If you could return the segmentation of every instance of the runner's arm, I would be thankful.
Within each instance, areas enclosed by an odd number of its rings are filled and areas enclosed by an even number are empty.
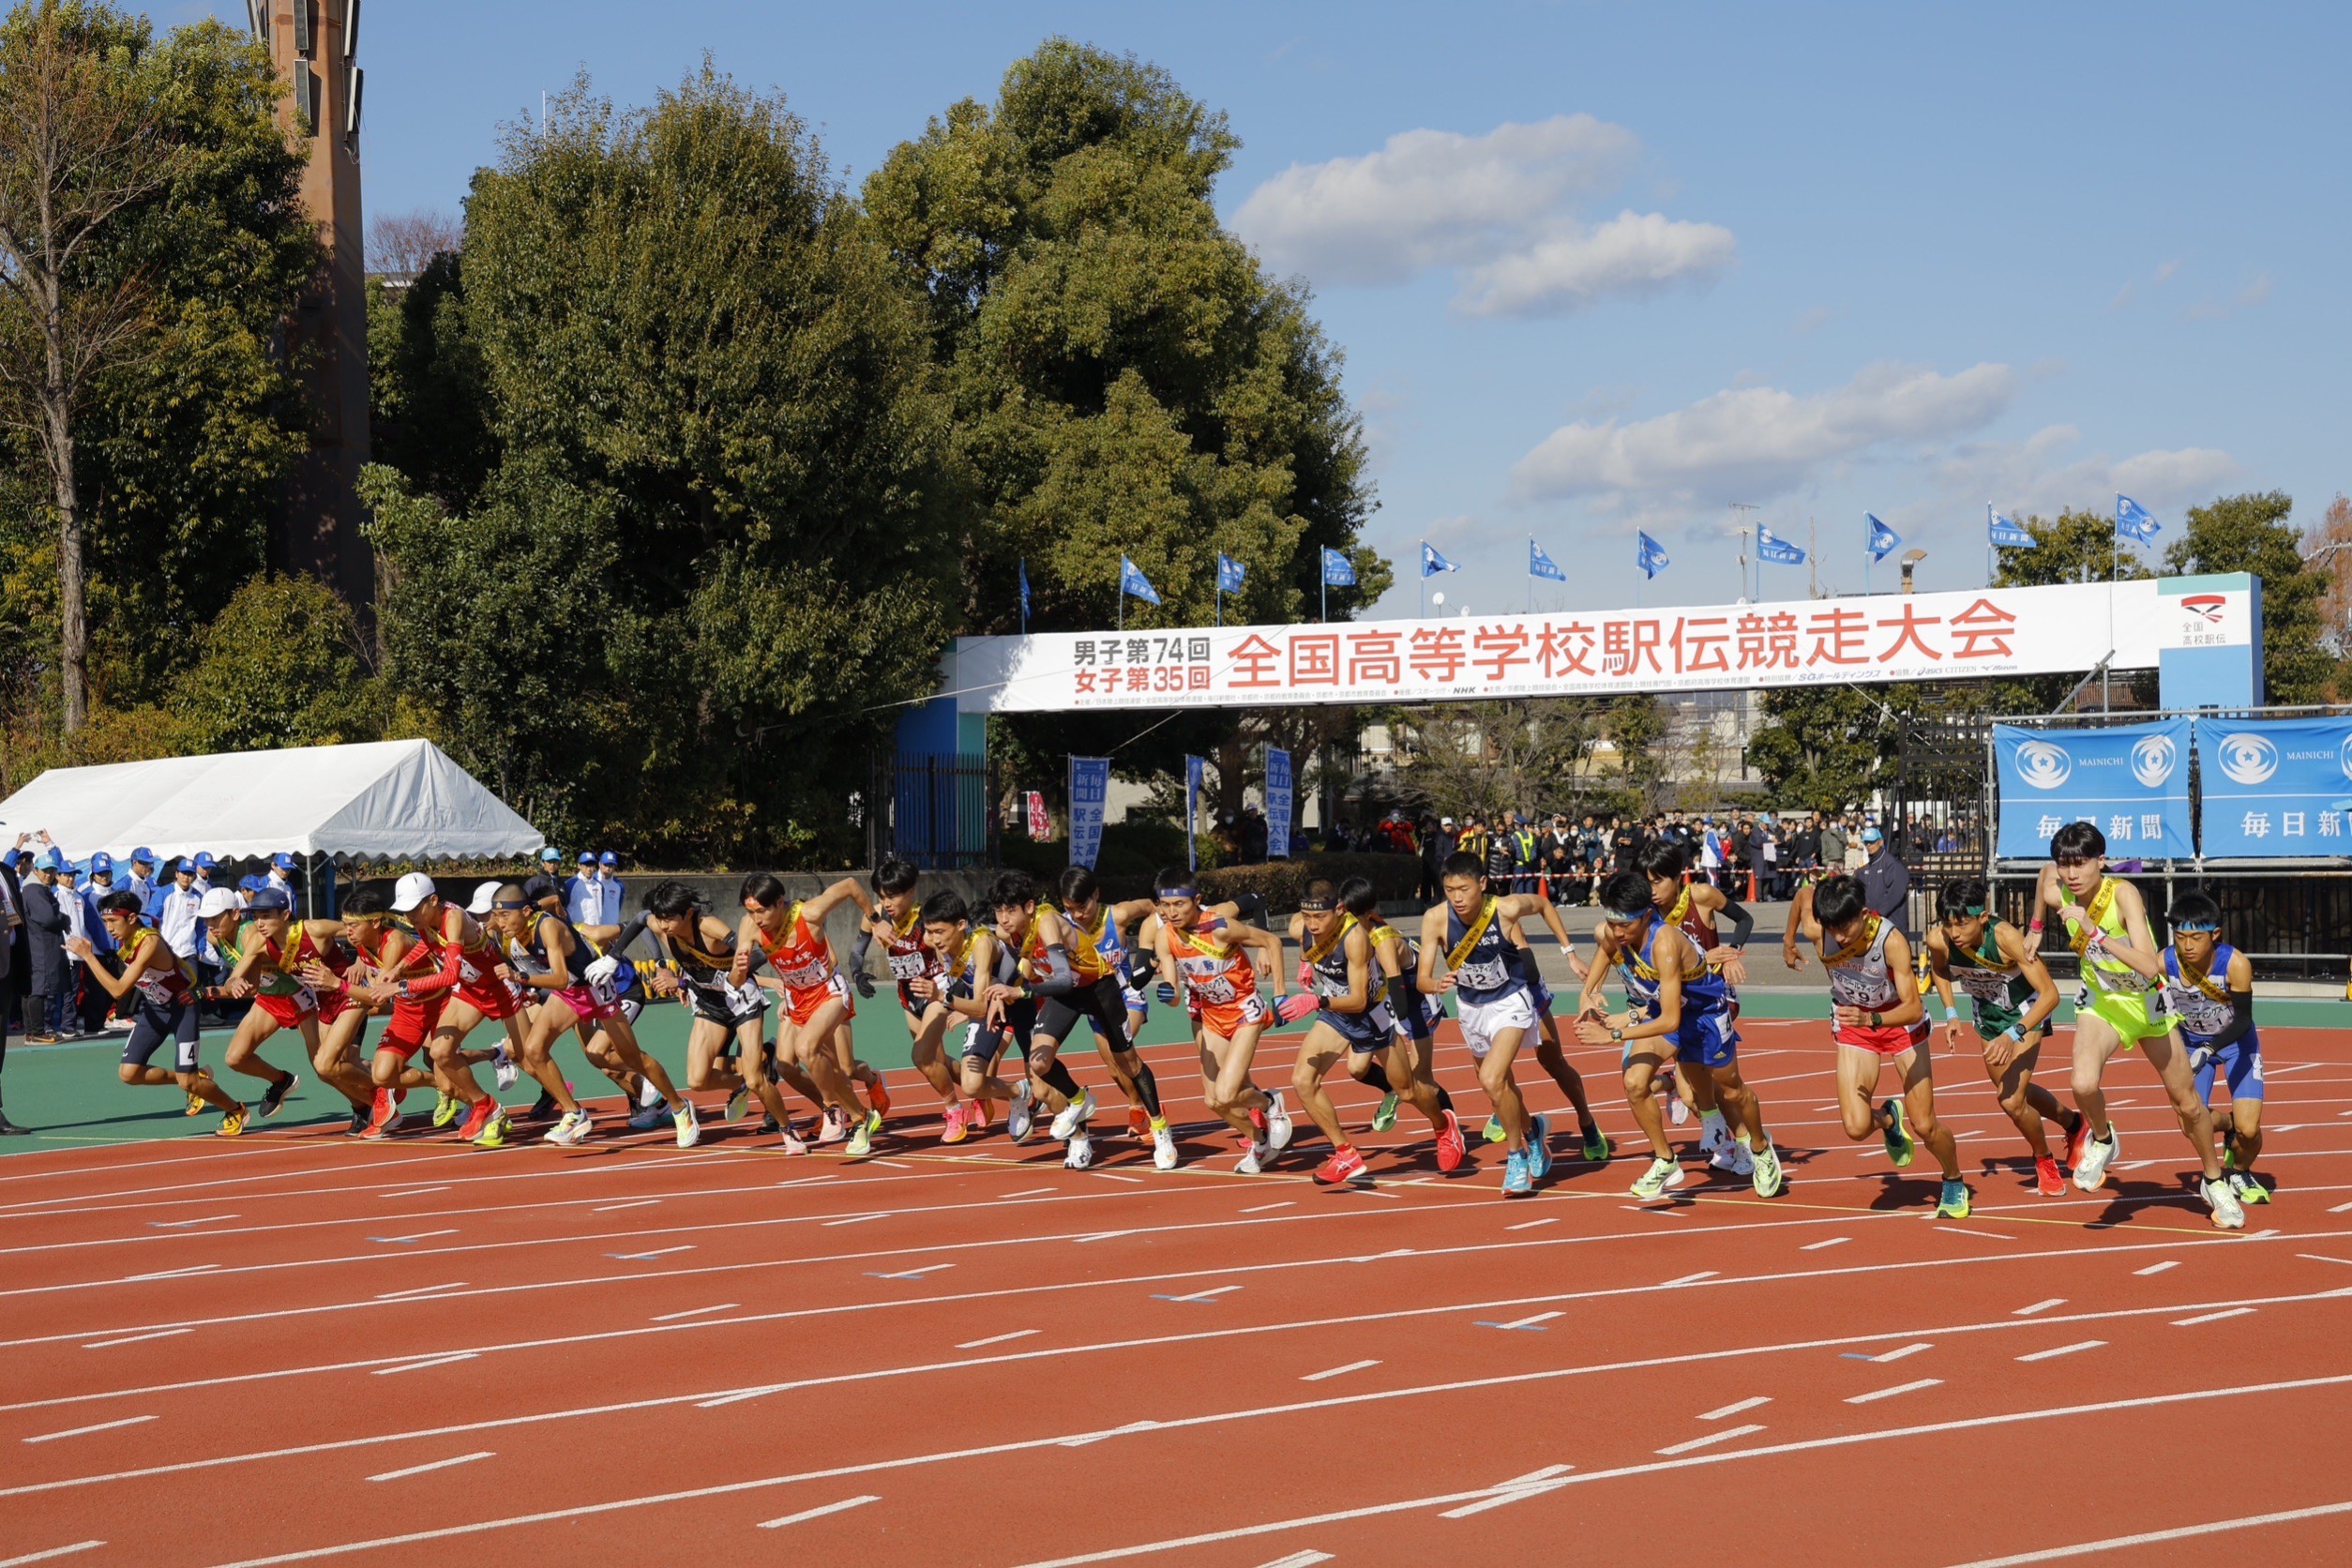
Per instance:
[[[1425,913],[1419,957],[1418,988],[1425,994],[1440,994],[1451,988],[1451,976],[1440,979],[1439,973],[1446,932],[1445,907],[1440,904]]]
[[[134,957],[127,961],[119,972],[112,968],[105,955],[93,951],[81,957],[89,972],[113,998],[119,999],[130,993],[141,974],[144,972],[154,956],[167,947],[158,935],[152,942],[141,944]]]
[[[397,995],[403,1000],[423,1000],[453,990],[459,985],[462,965],[462,956],[457,937],[449,933],[445,921],[443,954],[439,967],[430,972],[402,981],[397,987]],[[451,914],[461,921],[463,917],[452,910]]]
[[[2135,886],[2124,882],[2117,887],[2117,901],[2123,918],[2125,936],[2121,941],[2112,937],[2100,938],[2097,945],[2147,980],[2162,981],[2164,977],[2160,945],[2153,942],[2145,904]]]
[[[2003,953],[2018,962],[2021,973],[2035,988],[2035,1001],[2020,1020],[2017,1029],[2020,1040],[2046,1025],[2058,1006],[2061,995],[2058,984],[2038,954],[2029,947],[2024,935],[2011,926],[1998,929],[1997,940]]]
[[[2055,863],[2044,863],[2038,874],[2030,919],[2023,939],[2025,954],[2038,955],[2042,946],[2046,912],[2058,907],[2063,901],[2056,886],[2057,875]]]
[[[1348,965],[1349,989],[1343,996],[1319,998],[1322,1007],[1334,1014],[1360,1015],[1369,1010],[1372,1003],[1372,962],[1371,944],[1360,927],[1351,927],[1342,939]]]
[[[1948,1029],[1956,1030],[1959,1021],[1956,998],[1951,976],[1951,955],[1948,942],[1938,928],[1922,939],[1928,972],[1941,1009],[1941,1019]]]
[[[844,899],[853,901],[866,919],[872,919],[876,909],[872,897],[863,883],[854,878],[845,878],[829,886],[814,897],[803,902],[800,912],[802,919],[813,928],[817,927],[826,915]]]
[[[1630,997],[1622,1038],[1626,1040],[1670,1036],[1678,1033],[1681,1023],[1682,972],[1691,941],[1675,927],[1662,927],[1651,949],[1652,962],[1658,972],[1658,998],[1655,1017],[1637,1022],[1633,1018]]]
[[[1043,977],[1032,976],[1027,983],[1027,994],[1036,997],[1058,997],[1069,995],[1078,988],[1074,959],[1069,944],[1073,932],[1057,912],[1040,909],[1034,914],[1036,933],[1047,957],[1047,972]]]
[[[2234,954],[2224,977],[2232,1014],[2230,1021],[2211,1041],[2210,1048],[2216,1052],[2241,1040],[2254,1027],[2251,960],[2243,952]]]
[[[1871,1027],[1902,1028],[1920,1022],[1924,1017],[1924,1008],[1919,991],[1907,939],[1899,928],[1889,931],[1886,943],[1887,964],[1897,993],[1894,1008],[1880,1011],[1870,1018]]]
[[[1799,887],[1791,902],[1783,935],[1783,956],[1786,966],[1793,971],[1804,969],[1804,961],[1798,950],[1798,942],[1801,935],[1810,935],[1806,928],[1809,924],[1812,905],[1813,884],[1807,883]]]

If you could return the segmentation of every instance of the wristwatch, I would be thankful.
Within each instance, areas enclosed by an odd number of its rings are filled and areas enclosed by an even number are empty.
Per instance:
[[[1610,1032],[1612,1041],[1616,1043],[1622,1043],[1625,1038],[1625,1031],[1621,1028],[1613,1028]]]

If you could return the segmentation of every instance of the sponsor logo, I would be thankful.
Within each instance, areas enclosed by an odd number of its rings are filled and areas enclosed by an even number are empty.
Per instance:
[[[2022,781],[2030,788],[2045,791],[2054,790],[2063,785],[2071,775],[2073,762],[2068,751],[2053,742],[2036,739],[2022,742],[2016,750],[2015,764]]]
[[[2162,786],[2172,776],[2177,761],[2177,747],[2171,736],[2159,734],[2143,737],[2133,747],[2130,759],[2133,774],[2141,785],[2151,790]]]
[[[2219,625],[2228,603],[2225,596],[2216,594],[2185,596],[2179,601],[2183,610],[2209,624]]]
[[[2257,734],[2240,731],[2224,736],[2219,743],[2217,763],[2224,775],[2231,781],[2241,786],[2254,786],[2268,781],[2276,773],[2280,760],[2277,748],[2269,740]]]

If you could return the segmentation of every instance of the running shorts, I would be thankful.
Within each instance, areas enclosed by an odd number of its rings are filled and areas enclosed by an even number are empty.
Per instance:
[[[549,991],[547,995],[565,1003],[580,1020],[600,1021],[616,1017],[621,1009],[609,982],[601,988],[584,983]]]
[[[502,980],[493,975],[480,981],[460,983],[454,995],[477,1010],[485,1019],[498,1021],[518,1016],[522,1003],[513,989]]]
[[[1272,1015],[1261,993],[1253,990],[1231,1002],[1201,1004],[1199,1011],[1202,1028],[1229,1042],[1244,1029],[1255,1025],[1262,1025]]]
[[[1716,1069],[1730,1065],[1736,1059],[1739,1037],[1735,1025],[1735,1013],[1728,1005],[1693,1010],[1686,1008],[1673,1035],[1663,1038],[1673,1046],[1676,1061],[1683,1064]],[[1623,1061],[1629,1062],[1637,1048],[1653,1043],[1652,1037],[1624,1042]]]
[[[1128,1050],[1124,1001],[1116,978],[1106,976],[1062,995],[1039,998],[1034,1032],[1057,1042],[1066,1042],[1080,1020],[1088,1021],[1099,1043],[1106,1045],[1115,1053]]]
[[[1537,1028],[1537,1016],[1531,995],[1524,989],[1516,989],[1488,1002],[1461,1000],[1461,1023],[1464,1035],[1474,1060],[1483,1061],[1503,1032],[1517,1031],[1523,1034]]]
[[[982,1020],[972,1019],[965,1029],[959,1048],[959,1056],[986,1065],[992,1063],[1010,1044],[1017,1045],[1025,1058],[1035,1027],[1037,1008],[1034,1002],[1027,1000],[1006,1005],[1003,1011],[1004,1025],[994,1029]]]
[[[1383,998],[1376,1001],[1362,1013],[1339,1014],[1321,1009],[1313,1015],[1315,1021],[1327,1026],[1346,1043],[1352,1054],[1364,1055],[1384,1050],[1394,1041],[1396,1025],[1387,1001]]]
[[[2171,1032],[2172,1022],[2168,1016],[2159,1015],[2151,1017],[2149,1007],[2150,992],[2124,993],[2090,989],[2088,993],[2090,1013],[2104,1021],[2115,1033],[2123,1048],[2131,1048],[2138,1040],[2164,1035]]]
[[[845,1019],[854,1018],[854,1004],[846,978],[837,972],[825,983],[814,986],[790,988],[785,994],[785,1010],[792,1027],[805,1027],[828,1002],[837,999],[843,1003]]]
[[[253,999],[254,1005],[273,1020],[279,1029],[297,1030],[303,1018],[319,1013],[314,994],[305,988],[293,995],[258,994]],[[340,992],[331,994],[340,999]]]
[[[2231,1100],[2264,1100],[2264,1078],[2258,1033],[2251,1028],[2244,1036],[2215,1052],[2206,1038],[2180,1032],[2194,1076],[2195,1089],[2201,1100],[2209,1105],[2217,1076],[2226,1084]]]
[[[696,1017],[724,1025],[731,1033],[746,1022],[762,1019],[768,1004],[767,992],[754,982],[740,987],[727,986],[717,991],[701,985],[686,987]]]
[[[197,1071],[198,1063],[199,1015],[192,998],[167,1004],[142,994],[131,1010],[133,1024],[120,1057],[125,1065],[145,1066],[167,1041],[173,1043],[173,1071],[183,1075]]]
[[[1869,1050],[1884,1057],[1892,1058],[1911,1050],[1926,1048],[1930,1036],[1929,1024],[1923,1019],[1907,1026],[1855,1027],[1832,1027],[1835,1044]]]
[[[412,1058],[424,1047],[438,1025],[445,999],[436,997],[423,1001],[398,1000],[394,1003],[390,1023],[375,1048],[379,1050],[391,1049],[405,1058]]]

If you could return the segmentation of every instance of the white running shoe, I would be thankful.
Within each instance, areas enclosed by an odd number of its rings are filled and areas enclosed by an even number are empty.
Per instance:
[[[1064,1107],[1054,1118],[1051,1123],[1051,1134],[1055,1138],[1069,1141],[1090,1123],[1095,1108],[1095,1100],[1091,1091],[1082,1089],[1080,1096]]]
[[[583,1108],[564,1113],[553,1126],[544,1136],[544,1140],[561,1147],[574,1147],[583,1142],[593,1127],[592,1119]]]
[[[502,1045],[496,1048],[493,1058],[494,1078],[496,1088],[501,1091],[510,1088],[518,1081],[520,1070],[507,1047]]]
[[[2200,1190],[2210,1210],[2212,1224],[2217,1228],[2226,1229],[2241,1229],[2245,1222],[2244,1210],[2230,1182],[2225,1175],[2223,1179],[2202,1182]]]
[[[1033,1095],[1027,1079],[1023,1078],[1013,1086],[1006,1123],[1008,1137],[1016,1143],[1025,1142],[1032,1131],[1033,1120]]]
[[[1285,1105],[1283,1094],[1279,1090],[1270,1093],[1266,1113],[1268,1149],[1273,1153],[1279,1153],[1288,1147],[1293,1138],[1293,1123]]]
[[[1702,1118],[1702,1132],[1699,1146],[1702,1153],[1711,1158],[1728,1145],[1735,1143],[1726,1122],[1719,1118]]]
[[[1752,1174],[1754,1168],[1753,1154],[1743,1142],[1735,1138],[1726,1137],[1725,1140],[1711,1154],[1709,1162],[1711,1168],[1746,1178]]]
[[[1064,1163],[1065,1168],[1079,1170],[1087,1169],[1092,1164],[1093,1153],[1091,1138],[1081,1132],[1067,1141]]]
[[[1668,1118],[1670,1124],[1680,1126],[1687,1123],[1691,1116],[1687,1104],[1670,1086],[1666,1092]]]
[[[1681,1186],[1685,1181],[1685,1174],[1675,1159],[1653,1156],[1650,1166],[1629,1189],[1630,1195],[1644,1200],[1655,1199],[1669,1189]]]
[[[800,1156],[809,1154],[809,1146],[791,1126],[782,1128],[780,1133],[782,1152],[789,1156]]]
[[[1271,1157],[1272,1151],[1267,1143],[1254,1140],[1234,1167],[1236,1173],[1253,1175],[1260,1173]]]
[[[681,1149],[690,1149],[699,1143],[701,1133],[699,1120],[693,1104],[688,1101],[683,1103],[680,1110],[674,1113],[672,1119],[676,1128],[676,1146]]]
[[[1153,1162],[1155,1169],[1163,1171],[1172,1170],[1178,1168],[1180,1156],[1171,1128],[1164,1126],[1154,1130],[1153,1134]]]
[[[2103,1142],[2094,1138],[2086,1144],[2082,1160],[2073,1172],[2074,1185],[2083,1192],[2095,1192],[2101,1187],[2105,1170],[2119,1150],[2119,1134],[2111,1123],[2108,1138]]]

